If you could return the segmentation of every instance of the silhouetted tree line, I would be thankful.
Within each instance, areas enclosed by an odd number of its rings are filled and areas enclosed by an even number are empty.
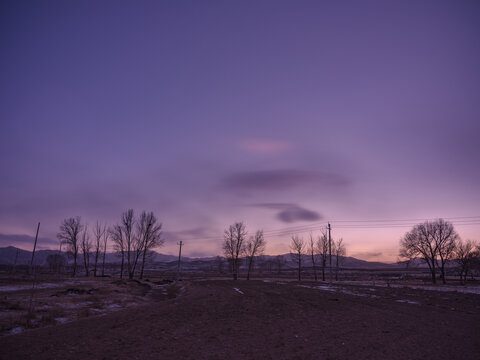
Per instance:
[[[72,273],[74,277],[77,273],[77,269],[79,253],[81,253],[86,277],[92,269],[94,276],[100,275],[100,264],[101,266],[101,275],[105,276],[105,262],[107,247],[110,240],[113,244],[113,248],[121,259],[120,278],[126,274],[130,280],[139,272],[139,277],[143,279],[145,264],[152,250],[163,245],[162,232],[162,225],[152,212],[143,211],[136,218],[133,210],[129,209],[122,214],[120,223],[108,227],[104,224],[97,222],[93,230],[93,241],[87,225],[82,223],[79,216],[65,219],[60,226],[60,230],[57,236],[60,242],[60,250],[63,244],[67,246],[67,256],[71,257],[73,261]],[[61,254],[47,259],[48,266],[57,270],[65,266],[66,261]],[[91,262],[93,256],[93,267]]]
[[[263,254],[266,244],[262,230],[257,231],[254,235],[247,238],[246,226],[244,222],[237,222],[227,228],[224,233],[223,248],[225,257],[229,263],[231,272],[234,280],[238,280],[238,275],[242,258],[243,255],[247,262],[247,280],[249,280],[255,259],[259,255]]]
[[[436,285],[437,279],[438,272],[443,284],[446,284],[447,270],[447,264],[457,264],[456,269],[462,283],[466,282],[468,274],[474,269],[480,269],[480,245],[471,240],[463,241],[455,230],[453,224],[443,219],[439,219],[432,221],[427,221],[421,224],[415,225],[412,230],[406,233],[400,242],[400,257],[409,261],[420,259],[426,263],[430,271],[432,283]]]

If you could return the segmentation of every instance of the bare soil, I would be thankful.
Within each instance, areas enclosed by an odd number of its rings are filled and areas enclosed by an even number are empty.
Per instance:
[[[92,313],[87,317],[73,317],[65,323],[53,322],[15,334],[0,337],[0,359],[7,359],[230,359],[480,359],[480,296],[476,294],[395,287],[336,284],[332,286],[319,282],[307,282],[223,280],[189,281],[167,285],[151,283],[116,283],[112,278],[100,283],[83,285],[87,292],[60,297],[84,296],[80,303],[88,302],[89,296],[97,296],[97,307],[106,299],[115,303],[115,290],[124,290],[119,297],[136,299],[133,306],[125,306],[113,312]],[[59,288],[45,288],[45,295],[66,291],[63,285]],[[149,290],[132,295],[139,286],[145,288],[148,284]],[[8,293],[6,303],[15,292]],[[90,288],[99,290],[87,294]]]

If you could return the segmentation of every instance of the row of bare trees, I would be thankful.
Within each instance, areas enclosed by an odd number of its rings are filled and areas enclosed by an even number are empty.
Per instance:
[[[255,258],[264,252],[266,244],[262,230],[258,230],[254,235],[247,238],[248,233],[244,222],[237,222],[229,226],[230,227],[224,231],[223,250],[224,254],[229,263],[232,274],[234,280],[237,280],[242,256],[246,257],[247,263],[247,280],[249,280]]]
[[[154,248],[162,246],[164,242],[162,238],[162,225],[152,212],[143,211],[136,219],[133,209],[129,209],[122,214],[121,222],[109,228],[104,224],[97,222],[93,230],[93,243],[90,237],[87,224],[81,224],[81,217],[73,217],[64,220],[60,226],[60,230],[57,236],[61,246],[65,244],[73,259],[73,277],[77,272],[77,261],[80,250],[83,256],[83,263],[86,277],[88,276],[91,268],[90,260],[93,254],[94,264],[93,268],[95,277],[99,272],[99,261],[102,260],[102,276],[104,275],[107,246],[110,239],[113,243],[114,249],[121,258],[121,268],[120,275],[122,279],[126,269],[129,279],[132,279],[140,265],[140,278],[143,278],[144,269],[147,258]]]
[[[143,278],[145,262],[148,255],[153,249],[162,246],[164,242],[162,238],[162,224],[159,223],[153,212],[146,213],[144,210],[136,220],[133,209],[130,209],[122,214],[121,223],[113,226],[111,233],[112,240],[116,251],[121,255],[121,277],[123,277],[125,265],[129,279],[133,278],[141,258],[140,278]]]
[[[427,221],[421,224],[415,225],[411,231],[407,232],[400,241],[400,258],[409,261],[420,259],[426,263],[430,271],[432,282],[436,284],[438,270],[443,283],[446,284],[446,267],[449,262],[455,262],[458,264],[460,279],[463,283],[472,269],[480,260],[480,245],[470,240],[463,241],[455,230],[453,224],[443,219],[438,219],[433,221]]]
[[[322,280],[325,281],[325,271],[327,268],[327,261],[330,255],[330,245],[331,247],[331,253],[335,258],[335,279],[338,280],[338,276],[341,264],[346,254],[346,249],[342,238],[336,241],[332,238],[330,243],[327,235],[327,231],[322,229],[320,234],[315,238],[311,233],[308,242],[297,235],[292,235],[290,246],[290,255],[293,262],[297,264],[298,274],[298,280],[301,281],[302,263],[303,258],[307,255],[311,258],[311,262],[313,267],[314,279],[318,281],[317,270],[317,265],[320,261],[320,265],[322,272]]]
[[[266,246],[263,231],[259,230],[253,235],[248,237],[245,222],[235,222],[226,229],[224,233],[223,246],[223,253],[229,264],[234,281],[238,279],[240,266],[242,259],[245,259],[247,263],[247,273],[246,277],[249,281],[255,258],[263,254]],[[311,257],[315,280],[318,280],[317,271],[317,265],[319,261],[322,271],[322,278],[325,282],[325,270],[327,267],[327,260],[330,254],[330,249],[335,257],[335,276],[338,281],[338,274],[342,261],[346,254],[345,246],[342,239],[329,241],[326,230],[323,230],[320,235],[316,238],[311,234],[309,244],[297,235],[292,236],[290,247],[291,251],[290,255],[293,261],[298,267],[298,279],[301,280],[302,262],[304,257],[308,255]],[[220,270],[222,266],[221,257],[217,262]],[[276,259],[280,261],[278,267],[283,265],[282,259]]]

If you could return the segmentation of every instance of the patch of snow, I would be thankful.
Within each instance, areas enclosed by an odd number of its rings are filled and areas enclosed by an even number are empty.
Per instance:
[[[24,328],[19,326],[17,327],[15,327],[10,330],[10,333],[13,334],[18,334],[24,331]]]
[[[321,286],[314,286],[300,285],[296,285],[300,287],[301,287],[314,289],[333,292],[340,292],[344,294],[356,296],[378,298],[378,296],[369,294],[354,292],[341,287],[337,288],[330,286],[325,285]]]
[[[93,302],[86,301],[88,302],[67,303],[55,303],[54,305],[61,307],[70,309],[72,308],[87,307],[93,304]]]
[[[117,309],[122,308],[122,306],[117,304],[110,304],[106,306],[106,308],[111,309]]]
[[[403,303],[414,304],[419,305],[419,303],[414,301],[408,300],[400,299],[398,300],[394,300],[397,302]]]
[[[32,284],[28,284],[29,285],[4,286],[0,286],[0,292],[14,291],[18,291],[27,290],[32,288]],[[49,288],[53,288],[58,287],[64,285],[62,284],[43,283],[45,284],[37,284],[35,285],[35,289]]]
[[[339,292],[350,295],[363,297],[378,298],[378,296],[376,295],[367,294],[361,293],[357,293],[347,290],[343,289]]]
[[[313,286],[301,285],[297,285],[298,287],[302,287],[306,288],[315,289],[321,290],[334,292],[338,290],[337,289],[333,287],[327,286]]]
[[[390,283],[389,286],[391,288],[400,288],[411,289],[432,291],[451,292],[469,293],[472,294],[480,295],[480,286],[473,286],[451,285],[417,285],[413,284],[403,283],[394,284]],[[371,282],[359,281],[346,281],[345,284],[358,285],[371,285]],[[387,287],[388,285],[379,281],[374,284],[378,287]]]
[[[245,294],[238,288],[234,288],[234,290],[243,295]]]

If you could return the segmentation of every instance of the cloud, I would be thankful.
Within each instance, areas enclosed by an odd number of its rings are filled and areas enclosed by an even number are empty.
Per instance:
[[[288,151],[293,148],[293,144],[288,142],[269,139],[246,139],[238,142],[238,147],[249,152],[260,154],[276,154]]]
[[[326,187],[346,187],[350,182],[344,177],[335,174],[301,170],[287,169],[271,170],[258,171],[240,172],[232,173],[223,179],[223,185],[228,188],[236,190],[281,190],[308,185],[316,185]]]
[[[175,241],[173,242],[178,242],[182,240],[189,239],[197,239],[199,240],[207,238],[212,238],[213,231],[211,229],[204,227],[199,227],[195,228],[177,231],[163,231],[163,237],[170,242]],[[221,235],[218,237],[221,238]]]
[[[285,223],[290,223],[300,221],[317,221],[323,218],[320,214],[316,212],[311,210],[305,209],[295,204],[285,203],[262,203],[260,204],[254,204],[250,206],[252,206],[275,210],[277,210],[276,218],[281,221]]]
[[[35,237],[27,235],[3,234],[0,233],[0,246],[13,246],[23,248],[33,248]],[[51,246],[58,246],[59,244],[58,240],[54,240],[47,238],[39,237],[37,240],[37,248],[41,248]]]

